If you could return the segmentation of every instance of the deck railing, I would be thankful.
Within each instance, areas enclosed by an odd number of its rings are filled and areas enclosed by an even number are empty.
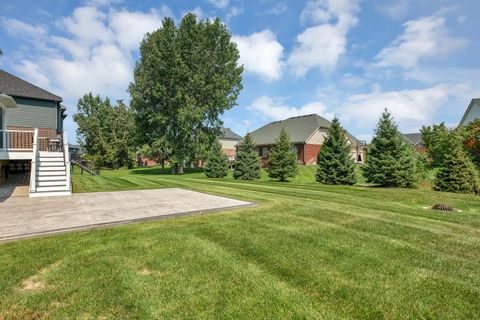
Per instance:
[[[33,151],[33,146],[34,136],[35,132],[33,130],[29,131],[19,130],[13,130],[7,129],[9,130],[0,130],[0,150],[5,151],[19,152],[28,151]]]

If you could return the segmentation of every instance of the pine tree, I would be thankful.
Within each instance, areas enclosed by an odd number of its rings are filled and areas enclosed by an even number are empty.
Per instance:
[[[205,175],[209,178],[222,178],[228,175],[228,163],[227,158],[222,149],[221,143],[217,140],[213,145],[208,157],[207,162],[205,168]]]
[[[351,153],[351,148],[345,130],[342,128],[338,119],[334,118],[328,132],[328,134],[321,148],[318,158],[318,167],[316,175],[316,180],[321,183],[339,185],[352,185],[356,183],[355,165]]]
[[[376,184],[387,187],[405,187],[410,188],[416,186],[416,168],[413,148],[405,142],[400,133],[389,112],[385,109],[377,125],[374,136],[368,150],[369,154],[366,165],[363,166],[363,172],[367,182]]]
[[[250,134],[247,134],[242,141],[239,146],[236,154],[235,169],[233,175],[234,179],[247,180],[259,179],[261,175],[261,168],[259,156],[256,150],[256,146]]]
[[[435,190],[460,193],[473,193],[478,194],[480,191],[479,179],[477,170],[469,157],[463,147],[461,135],[456,131],[452,131],[449,135],[447,141],[448,149],[447,147],[442,164],[436,175],[435,182]]]
[[[291,150],[292,146],[288,135],[283,128],[279,136],[276,140],[269,153],[268,165],[267,169],[268,175],[271,178],[277,179],[282,182],[287,181],[287,178],[294,177],[298,174],[297,155]]]

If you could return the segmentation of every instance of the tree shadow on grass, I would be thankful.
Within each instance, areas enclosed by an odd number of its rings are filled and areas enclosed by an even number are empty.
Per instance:
[[[173,175],[171,172],[171,168],[169,167],[165,167],[164,172],[163,174],[162,171],[161,167],[154,166],[156,167],[142,167],[135,169],[131,170],[132,175],[133,174],[146,175]],[[203,172],[203,168],[184,168],[184,172],[183,175],[190,174],[198,173],[202,173]]]

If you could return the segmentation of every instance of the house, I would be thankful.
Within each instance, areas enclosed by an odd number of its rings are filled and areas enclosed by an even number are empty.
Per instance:
[[[478,99],[472,99],[470,103],[459,124],[459,128],[461,126],[466,126],[471,122],[476,119],[480,118],[480,98],[476,98]]]
[[[242,137],[231,130],[232,129],[222,127],[221,130],[221,135],[219,139],[220,142],[222,146],[222,149],[227,156],[229,161],[234,161],[235,159],[236,151],[236,147],[237,143],[241,141]]]
[[[416,132],[418,133],[412,133],[402,134],[402,135],[406,142],[413,146],[417,152],[426,152],[427,150],[425,145],[422,140],[422,137],[420,132]]]
[[[302,164],[313,165],[317,163],[318,154],[332,122],[316,114],[310,114],[301,116],[293,117],[284,120],[272,122],[252,132],[251,135],[257,145],[257,149],[263,165],[267,164],[269,150],[274,143],[283,128],[288,134],[293,145],[292,150],[297,152],[298,162]],[[365,151],[366,142],[357,140],[354,136],[347,132],[347,137],[350,144],[352,157],[356,163],[363,163],[365,160],[366,149]]]
[[[9,174],[27,173],[30,182],[29,193],[32,197],[41,196],[64,195],[71,194],[70,171],[70,166],[67,137],[63,130],[63,122],[66,110],[62,103],[62,98],[0,69],[0,183],[5,182]]]
[[[78,144],[70,144],[69,142],[68,147],[68,149],[70,160],[80,161],[82,159],[83,151],[80,145]]]

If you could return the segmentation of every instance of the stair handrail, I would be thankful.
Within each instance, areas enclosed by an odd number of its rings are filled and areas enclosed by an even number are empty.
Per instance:
[[[63,145],[64,159],[66,170],[67,186],[69,191],[71,191],[71,177],[70,166],[69,151],[68,147],[67,134],[65,130],[63,133]]]
[[[38,143],[38,132],[39,132],[38,128],[34,128],[34,134],[32,148],[33,146],[33,152],[30,171],[31,169],[30,176],[30,192],[32,193],[36,192],[36,169],[37,163]]]

